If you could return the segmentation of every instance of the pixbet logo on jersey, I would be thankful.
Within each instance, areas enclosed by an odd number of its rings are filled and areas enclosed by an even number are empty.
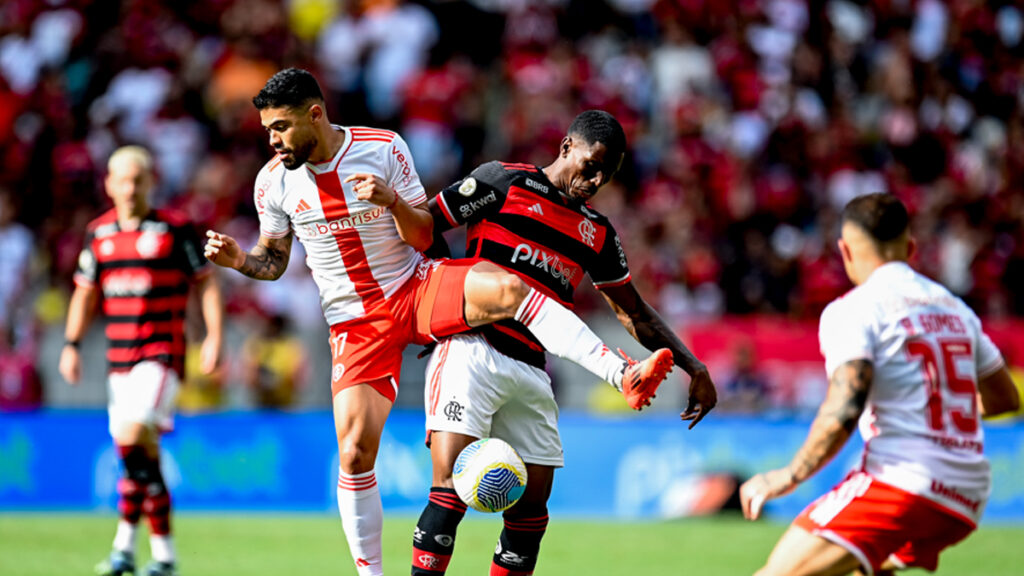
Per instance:
[[[517,245],[511,258],[511,262],[528,262],[532,265],[550,274],[568,288],[572,288],[579,272],[578,268],[568,266],[562,263],[557,255],[549,254],[540,248],[536,248],[524,243]]]

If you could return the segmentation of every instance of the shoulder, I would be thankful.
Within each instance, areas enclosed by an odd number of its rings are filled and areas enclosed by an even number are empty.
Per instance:
[[[490,161],[479,166],[471,172],[471,177],[490,185],[496,187],[506,186],[510,183],[520,178],[527,178],[538,173],[536,167],[528,164],[518,164],[495,161]]]
[[[275,173],[279,173],[283,174],[285,170],[280,156],[275,154],[276,155],[265,163],[259,172],[259,176],[265,176],[269,177],[270,174]]]
[[[191,224],[187,214],[180,210],[163,208],[154,210],[153,215],[154,220],[165,223],[171,228],[177,229],[186,228],[190,228]]]
[[[86,228],[87,234],[95,234],[98,229],[116,223],[117,218],[115,209],[111,208],[89,222]]]
[[[522,173],[535,174],[539,173],[541,171],[535,166],[528,163],[512,163],[496,161],[495,163],[507,172],[517,173],[522,172]]]
[[[578,210],[589,219],[613,231],[614,229],[609,218],[594,208],[588,203],[584,202],[577,205]]]
[[[821,326],[847,322],[858,318],[864,319],[869,312],[867,300],[868,294],[862,285],[848,291],[828,304],[823,311],[820,318]]]
[[[256,176],[254,187],[255,196],[258,200],[262,200],[267,194],[273,191],[283,189],[285,175],[288,171],[282,164],[279,156],[276,156],[263,166]]]
[[[360,126],[352,126],[347,128],[353,143],[364,143],[369,145],[378,144],[389,144],[396,140],[402,140],[400,136],[394,131],[384,129]]]

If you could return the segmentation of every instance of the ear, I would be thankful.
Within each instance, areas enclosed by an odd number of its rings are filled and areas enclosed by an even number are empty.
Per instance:
[[[842,258],[844,262],[850,262],[852,259],[852,253],[850,248],[848,244],[841,238],[837,240],[837,244]]]
[[[560,157],[567,158],[571,150],[573,145],[573,139],[569,136],[565,136],[561,142],[560,149]]]
[[[308,114],[310,121],[314,124],[320,120],[325,114],[324,110],[322,106],[318,104],[312,104],[308,110]]]
[[[914,257],[917,252],[917,244],[916,239],[912,236],[908,237],[907,254],[907,258],[908,260]]]

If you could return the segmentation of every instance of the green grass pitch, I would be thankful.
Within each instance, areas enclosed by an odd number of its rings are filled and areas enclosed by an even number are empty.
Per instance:
[[[751,574],[763,561],[786,526],[776,523],[748,523],[735,516],[670,522],[621,523],[557,519],[553,518],[542,547],[537,575],[652,576],[690,574],[705,576]],[[307,574],[347,576],[355,574],[338,518],[332,515],[206,514],[178,514],[174,526],[182,576],[295,576]],[[81,514],[36,514],[0,513],[0,576],[60,576],[92,573],[92,566],[107,553],[117,520],[113,516]],[[962,544],[944,553],[938,575],[1024,575],[1024,527],[985,526]],[[500,517],[472,513],[459,529],[456,553],[448,572],[449,576],[485,576],[501,524]],[[415,518],[390,516],[385,521],[384,553],[387,575],[409,574],[410,544]],[[147,532],[139,532],[140,564],[148,558]]]

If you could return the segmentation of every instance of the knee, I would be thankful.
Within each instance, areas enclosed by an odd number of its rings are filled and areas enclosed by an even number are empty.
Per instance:
[[[519,307],[529,294],[530,288],[523,280],[513,274],[507,273],[497,279],[498,295],[496,305],[498,313],[508,318],[513,317],[517,311]]]
[[[537,518],[543,516],[547,516],[548,510],[546,504],[547,498],[530,498],[528,494],[524,494],[524,496],[513,506],[504,512],[503,517],[507,519],[530,518]]]
[[[375,457],[375,452],[368,446],[359,440],[339,439],[339,466],[342,471],[348,474],[353,474],[367,472],[373,469]]]

